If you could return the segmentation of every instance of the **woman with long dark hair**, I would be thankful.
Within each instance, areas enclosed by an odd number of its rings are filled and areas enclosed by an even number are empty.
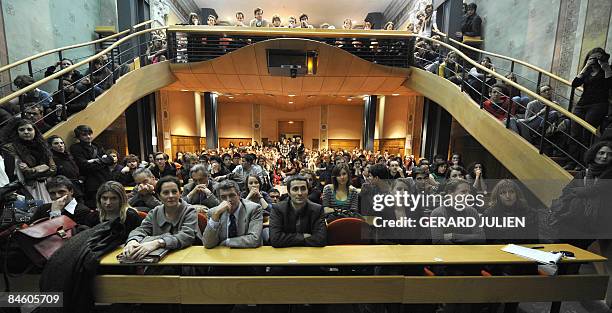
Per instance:
[[[322,193],[322,205],[326,211],[337,210],[350,210],[358,213],[359,193],[356,188],[355,188],[350,185],[351,177],[351,172],[349,166],[345,163],[341,163],[333,167],[331,175],[332,183],[325,186]]]
[[[5,169],[11,181],[18,180],[22,182],[27,190],[35,200],[42,200],[46,203],[50,203],[51,199],[45,187],[45,182],[48,177],[55,175],[56,170],[56,166],[51,153],[46,142],[34,123],[25,119],[16,119],[11,124],[7,125],[2,136],[2,142],[7,143],[2,146],[1,150],[5,163]]]
[[[52,153],[53,159],[56,165],[56,175],[61,175],[70,179],[74,186],[74,190],[75,198],[79,199],[83,197],[82,183],[80,179],[80,171],[71,154],[66,149],[64,141],[60,136],[53,135],[46,139]]]
[[[573,109],[574,114],[583,119],[597,129],[602,123],[609,110],[609,105],[608,100],[609,92],[612,88],[612,70],[608,62],[610,55],[605,52],[604,49],[598,47],[593,49],[587,53],[582,71],[576,76],[572,82],[573,89],[582,85],[583,89],[582,96]],[[591,133],[573,121],[571,124],[571,136],[587,147],[590,143]],[[572,155],[576,160],[580,160],[582,152],[578,145],[573,142],[570,149]],[[564,167],[569,169],[574,165],[576,170],[582,169],[576,163],[572,162]]]

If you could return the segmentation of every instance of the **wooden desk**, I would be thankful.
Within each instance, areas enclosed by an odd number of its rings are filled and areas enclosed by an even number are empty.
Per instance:
[[[225,247],[217,247],[213,249],[206,249],[201,246],[194,246],[171,253],[157,265],[223,266],[309,266],[378,265],[449,264],[533,264],[533,261],[500,250],[505,245],[372,245],[348,246],[330,246],[319,248],[307,247],[275,248],[268,246],[252,249],[232,249]],[[606,258],[567,244],[550,244],[546,245],[538,244],[545,247],[542,251],[555,251],[564,250],[574,252],[576,259],[564,259],[562,263],[573,263],[604,262]],[[118,249],[101,258],[101,266],[120,265],[115,256],[123,249]]]
[[[251,304],[346,303],[477,303],[535,301],[555,301],[550,312],[559,312],[560,301],[604,300],[607,287],[608,275],[514,276],[438,276],[432,277],[418,276],[227,276],[133,275],[100,275],[96,277],[94,294],[97,302],[112,303]],[[172,253],[158,264],[170,266],[293,266],[404,265],[427,264],[526,264],[534,262],[499,250],[504,245],[430,245],[412,246],[390,245],[372,245],[368,246],[332,246],[320,248],[295,247],[291,248],[262,247],[255,249],[233,249],[222,247],[211,249],[195,246]],[[605,258],[566,244],[541,245],[544,251],[565,250],[574,252],[577,258],[565,260],[561,263],[605,262]],[[101,260],[101,267],[119,265],[115,257],[122,250],[118,249],[110,253]]]

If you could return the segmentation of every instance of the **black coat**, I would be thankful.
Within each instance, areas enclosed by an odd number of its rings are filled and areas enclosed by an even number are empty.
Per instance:
[[[62,175],[72,180],[77,180],[80,178],[80,174],[79,169],[77,165],[71,155],[66,152],[62,153],[56,151],[52,151],[53,153],[53,158],[55,162],[57,168],[56,175]]]
[[[94,143],[90,145],[83,143],[77,143],[70,146],[70,151],[81,174],[84,178],[85,183],[84,190],[87,196],[94,196],[101,184],[112,179],[112,176],[107,164],[103,164],[100,160],[89,164],[88,160],[101,158],[104,154],[105,150],[100,146]]]
[[[79,225],[84,225],[92,227],[99,223],[99,216],[97,211],[91,210],[82,203],[79,203],[78,202],[73,215],[64,209],[62,209],[62,214],[70,218],[75,221]],[[42,205],[38,207],[34,214],[31,218],[31,221],[35,221],[42,218],[49,217],[51,209],[51,203],[47,203]]]
[[[125,225],[117,219],[99,224],[95,227],[81,232],[67,241],[65,245],[53,254],[46,265],[41,276],[39,285],[41,292],[63,292],[64,308],[44,308],[43,312],[92,312],[94,307],[93,283],[99,262],[102,256],[112,251],[124,243],[130,231],[128,224],[128,219],[133,219],[133,214],[128,214]]]
[[[160,172],[158,166],[154,166],[151,170],[151,171],[156,178],[159,179],[162,177],[167,176],[172,176],[176,177],[177,175],[177,171],[175,166],[171,164],[167,163],[165,164],[164,170]]]
[[[327,245],[327,232],[323,209],[321,205],[308,201],[305,207],[296,215],[296,210],[290,205],[291,199],[273,205],[270,218],[270,242],[273,247],[310,246],[321,247]],[[305,233],[312,234],[307,238],[303,238]]]

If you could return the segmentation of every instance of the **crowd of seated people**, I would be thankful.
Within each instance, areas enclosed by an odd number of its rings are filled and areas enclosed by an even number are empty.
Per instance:
[[[161,248],[170,250],[181,249],[195,244],[211,248],[218,246],[253,248],[263,245],[278,247],[326,245],[326,224],[343,217],[365,218],[378,215],[373,203],[374,195],[401,192],[426,195],[483,195],[485,200],[478,206],[455,206],[442,202],[425,203],[414,208],[398,207],[382,212],[385,218],[418,217],[500,216],[518,214],[532,219],[520,242],[538,241],[535,207],[527,203],[522,190],[514,181],[503,180],[491,186],[487,186],[484,164],[477,160],[466,169],[460,154],[454,153],[450,159],[442,155],[435,155],[431,160],[358,149],[346,151],[308,150],[298,138],[264,145],[247,143],[238,147],[176,153],[174,161],[162,152],[154,154],[150,162],[141,162],[136,155],[126,155],[121,163],[117,151],[100,146],[92,141],[93,133],[90,127],[81,124],[73,131],[79,142],[66,149],[63,138],[54,136],[44,141],[35,123],[25,119],[17,119],[3,136],[9,142],[1,147],[3,184],[19,180],[25,187],[17,192],[40,201],[44,204],[36,209],[32,218],[67,216],[80,225],[91,227],[119,218],[130,226],[124,233],[124,257],[138,260]],[[395,238],[384,230],[375,229],[369,242],[378,244],[399,243],[467,244],[490,242],[494,243],[515,242],[511,234],[500,234],[499,230],[476,227],[437,227],[401,234],[408,237]],[[612,169],[612,146],[608,141],[593,146],[589,161],[593,164],[585,174],[587,178],[606,177]],[[427,270],[441,276],[470,272],[470,268],[446,268],[433,266]],[[280,275],[302,269],[272,268],[268,272]],[[493,268],[487,270],[512,274],[513,268]],[[128,194],[120,193],[127,185],[133,185]],[[304,273],[313,274],[321,269],[304,269]],[[598,190],[604,186],[600,183],[589,187]],[[574,192],[565,197],[577,197]]]

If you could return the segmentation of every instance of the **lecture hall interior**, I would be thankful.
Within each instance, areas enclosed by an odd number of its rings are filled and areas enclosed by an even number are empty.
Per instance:
[[[206,312],[471,313],[612,312],[610,280],[612,246],[612,1],[606,0],[305,0],[301,1],[191,0],[0,0],[0,268],[3,273],[0,312]]]

